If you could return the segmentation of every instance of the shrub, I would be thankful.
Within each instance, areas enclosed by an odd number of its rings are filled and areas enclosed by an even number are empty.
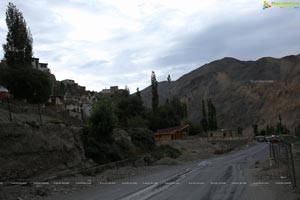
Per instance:
[[[150,154],[157,160],[158,160],[165,157],[169,157],[175,159],[181,155],[181,152],[179,150],[168,145],[162,145],[158,147]]]
[[[155,145],[155,140],[153,134],[153,132],[148,129],[142,128],[132,128],[128,130],[128,132],[131,137],[132,143],[138,148],[145,152],[149,151],[153,149],[154,149]]]
[[[90,133],[92,137],[95,137],[98,142],[101,142],[110,141],[112,136],[112,132],[115,127],[117,123],[117,119],[114,113],[113,108],[111,102],[107,100],[104,100],[99,102],[93,107],[91,115],[89,119],[89,123]]]

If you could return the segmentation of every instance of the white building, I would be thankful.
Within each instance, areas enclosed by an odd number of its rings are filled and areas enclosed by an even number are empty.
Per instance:
[[[41,63],[39,62],[39,58],[32,58],[32,64],[33,68],[43,71],[50,72],[50,68],[49,70],[48,65],[47,63]]]

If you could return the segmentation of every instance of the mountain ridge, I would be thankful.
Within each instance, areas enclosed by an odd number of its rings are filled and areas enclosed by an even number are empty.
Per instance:
[[[178,79],[170,84],[167,81],[159,82],[158,90],[161,104],[173,96],[177,97],[182,101],[187,103],[189,113],[188,118],[195,123],[200,123],[201,115],[201,103],[202,99],[211,98],[217,109],[217,118],[221,128],[234,128],[238,127],[249,128],[253,124],[257,124],[262,127],[275,124],[279,115],[282,115],[284,121],[292,130],[300,121],[300,96],[297,94],[300,93],[300,54],[296,55],[291,55],[280,58],[266,57],[260,58],[254,61],[242,61],[234,58],[228,57],[213,61],[202,66],[182,76]],[[145,106],[151,107],[151,88],[150,86],[141,91],[141,95],[143,99]]]

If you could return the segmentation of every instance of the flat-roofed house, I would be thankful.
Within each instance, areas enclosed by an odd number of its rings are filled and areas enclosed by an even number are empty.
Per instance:
[[[183,126],[169,127],[171,128],[161,129],[157,130],[157,131],[154,135],[156,141],[164,141],[181,140],[186,139],[188,135],[188,131],[189,125],[181,125]]]
[[[50,69],[48,67],[48,63],[41,63],[39,62],[39,58],[32,58],[32,66],[34,69],[38,69],[38,70],[50,72]]]

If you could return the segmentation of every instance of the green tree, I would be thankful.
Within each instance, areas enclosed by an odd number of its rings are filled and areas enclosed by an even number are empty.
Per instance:
[[[216,115],[216,109],[211,100],[212,99],[208,99],[207,102],[208,112],[207,116],[208,120],[208,130],[217,130],[218,128],[217,120]]]
[[[259,135],[258,129],[258,125],[257,124],[253,124],[252,126],[254,135],[257,136]]]
[[[179,117],[177,118],[183,119],[187,117],[187,107],[185,103],[180,101],[177,97],[173,97],[171,101],[172,102],[166,101],[167,106],[168,105],[170,104],[172,108],[175,112],[175,114]]]
[[[8,29],[6,40],[6,44],[3,45],[4,56],[9,67],[30,67],[31,65],[33,52],[32,54],[33,47],[32,49],[32,37],[30,31],[22,14],[16,7],[13,3],[9,3],[6,12],[6,22]]]
[[[212,108],[213,118],[213,130],[217,130],[218,129],[218,125],[216,115],[216,109],[214,105],[215,104],[211,104]]]
[[[141,100],[141,94],[139,90],[139,88],[137,88],[137,93],[136,91],[137,98],[138,96]]]
[[[152,108],[153,112],[156,112],[157,109],[159,104],[158,87],[158,83],[156,79],[156,76],[154,71],[152,71],[151,78],[152,99]]]
[[[283,127],[281,115],[278,116],[278,121],[276,126],[276,130],[277,134],[281,135],[282,133],[283,135],[284,129],[284,125]]]
[[[261,131],[260,129],[260,134],[261,136],[265,136],[266,134],[266,130],[262,129]]]
[[[166,103],[169,103],[169,99],[171,99],[171,78],[170,73],[167,78],[168,86],[168,96],[166,100]]]
[[[117,124],[117,118],[114,112],[113,106],[111,102],[107,100],[103,100],[94,105],[90,116],[89,121],[90,132],[97,142],[106,142],[111,140],[112,136],[112,132],[114,128]]]
[[[42,117],[40,108],[40,104],[46,103],[49,98],[51,93],[52,85],[50,80],[47,74],[41,71],[34,69],[29,70],[31,73],[26,74],[30,77],[26,77],[30,79],[31,90],[29,94],[28,94],[26,98],[27,98],[28,102],[33,104],[37,104],[40,122],[42,125]]]
[[[295,127],[294,132],[295,132],[294,135],[296,136],[300,136],[300,124],[299,124]]]
[[[128,122],[133,118],[137,119],[138,117],[142,117],[143,119],[145,109],[142,101],[138,96],[133,95],[121,99],[117,104],[116,114],[117,114],[119,121],[120,125],[124,127],[128,127]]]
[[[42,122],[40,110],[40,104],[47,102],[51,93],[52,86],[52,82],[51,82],[48,74],[43,72],[36,69],[28,68],[22,69],[8,68],[6,71],[6,75],[4,79],[5,84],[10,91],[14,96],[14,98],[19,99],[26,99],[30,103],[39,105],[38,106],[39,113],[40,119],[41,124]]]
[[[180,118],[172,107],[173,106],[165,104],[167,105],[161,106],[159,107],[156,112],[148,112],[147,114],[147,118],[149,122],[149,127],[152,131],[156,131],[159,129],[167,128],[180,125]]]
[[[170,73],[167,78],[168,83],[170,84],[171,82],[171,78]]]
[[[208,124],[206,111],[205,102],[206,101],[202,100],[202,118],[201,123],[203,131],[206,132],[208,131]]]
[[[243,133],[243,128],[239,127],[238,126],[237,131],[237,132],[240,137]]]

